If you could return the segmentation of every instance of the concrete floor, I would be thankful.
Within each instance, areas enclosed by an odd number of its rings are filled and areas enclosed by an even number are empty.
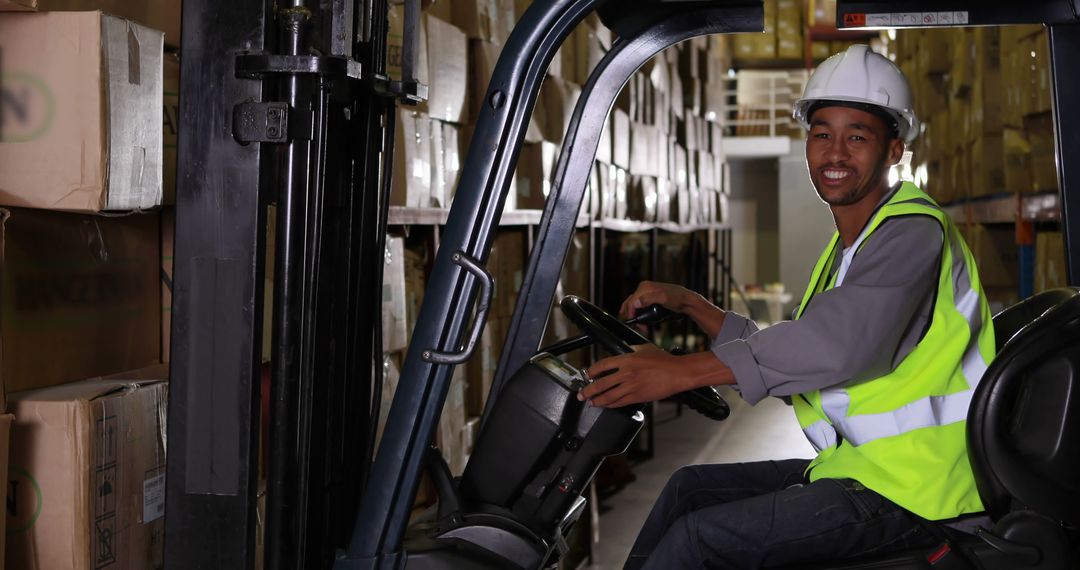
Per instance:
[[[686,408],[680,416],[676,416],[676,406],[670,403],[659,403],[655,417],[655,453],[653,458],[633,466],[635,480],[617,493],[601,501],[597,536],[600,540],[594,544],[592,565],[586,567],[595,570],[612,570],[621,568],[639,529],[669,476],[681,466],[690,464],[739,462],[804,457],[813,457],[813,451],[799,429],[793,411],[780,400],[769,398],[752,408],[730,389],[723,394],[733,409],[729,418],[721,422],[712,421]]]

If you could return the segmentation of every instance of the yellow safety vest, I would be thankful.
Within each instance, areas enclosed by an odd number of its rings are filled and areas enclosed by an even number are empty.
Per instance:
[[[930,326],[915,348],[891,373],[867,381],[842,383],[838,386],[794,396],[793,405],[803,431],[819,453],[808,469],[810,480],[852,478],[908,510],[930,520],[941,520],[983,510],[967,455],[966,418],[973,392],[995,353],[992,321],[973,257],[953,222],[928,195],[912,184],[906,183],[879,209],[853,245],[843,254],[836,273],[828,275],[843,247],[836,233],[817,263],[795,319],[800,318],[816,294],[841,285],[852,259],[887,217],[925,214],[940,222],[944,233],[940,272]]]

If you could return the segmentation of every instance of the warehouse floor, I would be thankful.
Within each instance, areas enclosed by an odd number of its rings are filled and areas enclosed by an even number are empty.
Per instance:
[[[793,411],[779,400],[770,397],[752,408],[729,389],[723,392],[732,409],[731,417],[722,422],[715,422],[687,409],[677,416],[675,404],[665,402],[659,405],[656,412],[655,456],[633,467],[635,480],[617,493],[602,500],[598,529],[601,540],[593,548],[593,570],[609,570],[621,568],[639,529],[670,474],[683,465],[701,463],[738,462],[813,456],[813,451],[799,429]]]

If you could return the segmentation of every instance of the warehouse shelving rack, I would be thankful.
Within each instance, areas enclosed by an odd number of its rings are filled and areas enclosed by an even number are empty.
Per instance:
[[[370,470],[369,399],[381,342],[377,321],[390,166],[396,101],[423,98],[423,87],[414,80],[390,81],[385,78],[386,0],[289,0],[285,2],[185,0],[183,9],[179,149],[165,549],[166,568],[252,568],[255,563],[259,464],[260,342],[267,203],[278,203],[273,367],[269,399],[266,564],[268,568],[354,568],[396,568],[404,559],[399,545],[423,455],[448,386],[449,369],[421,360],[422,347],[456,348],[463,338],[478,280],[450,259],[455,251],[483,261],[497,226],[507,179],[524,132],[522,120],[535,102],[543,69],[574,24],[605,3],[600,0],[537,0],[526,15],[528,25],[514,33],[494,74],[477,134],[497,145],[469,153],[456,205],[450,212],[424,309],[402,377],[407,388],[395,401],[374,471]],[[955,1],[840,2],[837,20],[843,28],[874,25],[866,16],[965,11],[968,24],[1049,23],[1061,211],[1070,284],[1077,285],[1080,271],[1080,108],[1064,103],[1080,100],[1075,69],[1080,68],[1080,5],[1074,0],[1033,0],[1023,3]],[[649,49],[675,36],[760,29],[761,1],[654,1],[605,19],[626,45]],[[520,302],[500,371],[532,353],[535,343],[519,342],[550,310],[550,293],[542,303]],[[548,209],[536,227],[563,233],[576,226],[576,214]],[[419,16],[420,0],[406,0],[406,61],[416,46],[408,37]],[[532,282],[532,293],[552,291],[554,276]],[[599,132],[584,133],[577,143],[595,145]]]

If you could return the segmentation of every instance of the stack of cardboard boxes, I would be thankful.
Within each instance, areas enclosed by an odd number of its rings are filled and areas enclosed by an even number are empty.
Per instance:
[[[818,62],[834,54],[845,50],[852,41],[813,39],[812,30],[820,29],[835,30],[836,0],[764,0],[764,33],[742,33],[734,35],[734,58],[744,67],[753,67],[758,64],[779,60],[790,63],[792,67],[801,66],[808,48],[812,60]]]
[[[635,76],[617,100],[596,153],[596,172],[591,174],[585,209],[595,218],[625,218],[653,222],[692,223],[722,220],[720,130],[718,123],[723,112],[723,78],[731,65],[727,38],[689,41],[654,58]],[[398,112],[392,206],[448,208],[495,64],[514,20],[528,7],[528,2],[491,2],[484,0],[437,0],[423,16],[418,45],[417,78],[428,85],[429,100],[415,107],[404,107]],[[534,108],[507,199],[506,209],[542,209],[551,185],[558,154],[584,81],[612,44],[611,33],[592,15],[577,27],[552,61]],[[403,42],[404,6],[391,7],[391,42]],[[400,78],[402,46],[392,44],[388,51],[390,77]]]
[[[892,47],[897,62],[912,82],[917,112],[925,125],[913,148],[918,182],[941,203],[977,200],[987,197],[1053,191],[1057,187],[1051,102],[1047,35],[1042,25],[940,29],[900,30]],[[983,225],[960,219],[980,268],[981,278],[991,298],[1005,304],[1016,301],[1020,274],[1016,230],[1012,224]],[[1036,281],[1047,281],[1038,275]]]
[[[924,130],[914,145],[915,163],[942,175],[927,178],[927,188],[939,201],[948,202],[997,194],[1042,192],[1056,189],[1049,75],[1046,34],[1042,26],[1010,26],[999,28],[989,27],[898,31],[895,46],[896,61],[912,81],[918,113],[923,120]]]
[[[632,79],[616,100],[598,147],[582,210],[595,220],[615,218],[657,223],[692,224],[722,221],[726,213],[723,179],[722,130],[718,123],[724,110],[722,81],[731,65],[730,41],[719,37],[687,41],[653,58]],[[437,0],[422,15],[415,76],[428,86],[428,101],[415,107],[402,107],[397,114],[395,161],[391,205],[418,208],[447,208],[452,201],[463,160],[483,104],[488,82],[515,21],[528,9],[529,1]],[[577,27],[553,59],[532,113],[505,209],[542,209],[551,186],[560,148],[583,85],[592,70],[612,46],[612,35],[593,15]],[[474,356],[454,373],[436,439],[453,473],[460,474],[469,455],[517,297],[528,255],[525,228],[501,227],[486,265],[496,280],[495,299]],[[383,421],[398,380],[398,375],[416,320],[436,239],[406,232],[388,237],[383,298],[384,348]],[[588,232],[582,229],[572,242],[555,298],[571,293],[589,298],[591,289]],[[392,79],[401,79],[404,7],[391,6],[387,70]],[[546,341],[576,333],[556,307],[549,323]]]
[[[164,86],[164,43],[175,47],[179,41],[180,0],[148,3],[119,0],[0,0],[0,50],[4,55],[0,102],[0,292],[0,334],[5,349],[0,360],[0,411],[13,414],[0,416],[0,477],[6,477],[6,568],[148,568],[162,565],[165,461],[167,342],[163,342],[162,231],[163,170],[173,177],[176,168],[166,168],[164,128],[170,121]]]

